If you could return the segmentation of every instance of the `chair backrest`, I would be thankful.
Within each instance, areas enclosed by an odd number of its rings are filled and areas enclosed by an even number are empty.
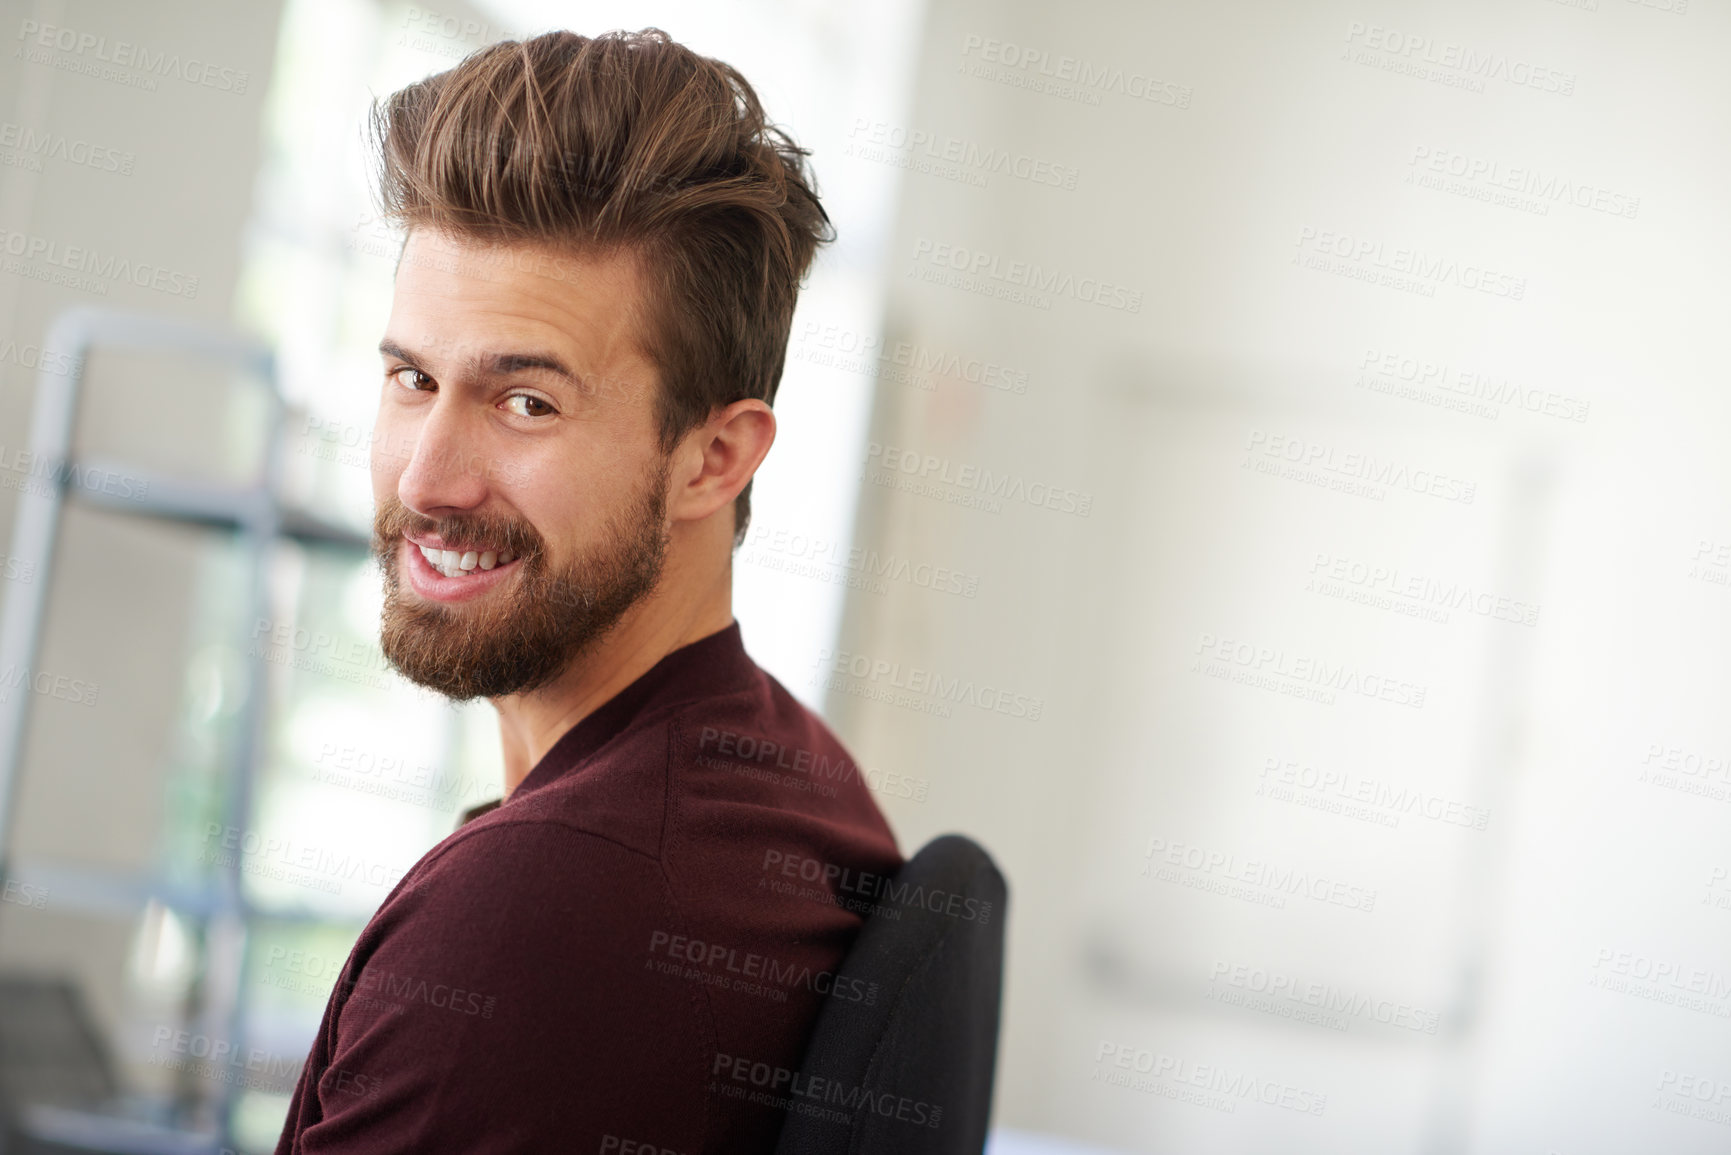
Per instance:
[[[867,992],[863,1000],[828,999],[816,1021],[799,1071],[805,1089],[795,1088],[802,1109],[788,1113],[775,1155],[978,1155],[983,1150],[990,1107],[998,1033],[1004,949],[1005,880],[987,853],[970,839],[952,834],[934,839],[905,864],[892,881],[874,888],[865,920],[838,973],[836,987]]]

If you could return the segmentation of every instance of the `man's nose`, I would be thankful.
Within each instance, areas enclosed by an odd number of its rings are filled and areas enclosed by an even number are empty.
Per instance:
[[[452,406],[435,404],[417,430],[410,431],[409,460],[398,479],[397,496],[404,505],[426,516],[437,516],[444,511],[473,509],[485,500],[489,477],[496,472],[487,468],[486,457],[471,429],[467,429],[461,414]]]

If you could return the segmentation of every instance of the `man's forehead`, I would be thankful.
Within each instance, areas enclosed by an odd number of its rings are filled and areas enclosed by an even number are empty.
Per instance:
[[[551,246],[477,242],[426,229],[410,233],[397,272],[390,336],[401,346],[436,345],[443,353],[467,358],[515,349],[527,342],[558,346],[574,358],[591,362],[647,361],[641,336],[641,282],[636,263],[627,252],[583,253]]]

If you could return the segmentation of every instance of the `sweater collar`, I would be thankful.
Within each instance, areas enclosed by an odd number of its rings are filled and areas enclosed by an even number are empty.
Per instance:
[[[577,767],[648,712],[664,706],[745,688],[760,672],[743,647],[740,625],[736,619],[729,626],[668,653],[646,672],[568,729],[531,769],[510,797],[514,800],[547,785]]]

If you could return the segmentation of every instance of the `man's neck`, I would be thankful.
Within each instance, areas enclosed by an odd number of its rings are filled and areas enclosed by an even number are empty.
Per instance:
[[[728,627],[734,620],[731,610],[731,565],[723,567],[719,579],[696,584],[675,565],[670,565],[657,589],[627,611],[616,626],[549,685],[527,694],[515,694],[492,700],[499,716],[504,766],[504,789],[507,798],[563,735],[661,661],[667,654]]]

